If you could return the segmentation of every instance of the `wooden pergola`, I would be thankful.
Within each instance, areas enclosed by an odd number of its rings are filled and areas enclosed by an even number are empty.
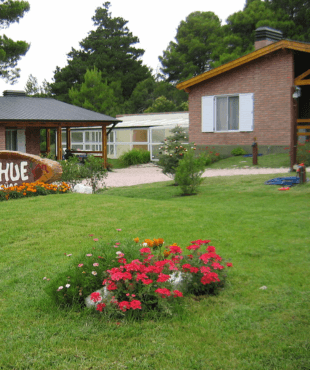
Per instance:
[[[102,133],[101,151],[83,151],[83,153],[98,154],[104,159],[105,167],[107,164],[107,136],[117,123],[122,121],[100,113],[95,112],[50,98],[45,98],[27,97],[23,91],[4,91],[4,97],[0,98],[0,125],[8,129],[24,129],[29,133],[33,129],[39,130],[46,129],[46,151],[50,152],[51,144],[51,130],[56,128],[56,152],[57,160],[62,160],[62,130],[66,129],[66,138],[67,148],[73,152],[81,152],[71,150],[71,137],[70,132],[72,128],[80,128],[101,127]],[[26,146],[34,145],[39,146],[40,135],[34,130],[34,137],[30,139],[26,137]],[[108,131],[106,127],[112,125]],[[41,154],[39,153],[30,153],[33,154]]]

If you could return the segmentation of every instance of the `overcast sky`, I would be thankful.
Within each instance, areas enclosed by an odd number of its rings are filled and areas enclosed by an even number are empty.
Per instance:
[[[31,8],[21,21],[1,31],[14,40],[24,40],[31,44],[29,51],[19,62],[18,66],[21,70],[21,77],[15,85],[10,85],[0,78],[0,95],[6,89],[24,90],[30,73],[38,79],[40,85],[44,79],[51,83],[56,66],[63,67],[67,64],[67,55],[73,48],[78,49],[80,41],[85,38],[90,30],[94,29],[92,19],[96,8],[102,6],[105,0],[28,0]],[[243,9],[246,0],[192,0],[184,2],[177,0],[157,0],[153,2],[144,0],[110,0],[112,17],[121,17],[128,21],[127,25],[132,34],[140,39],[140,43],[136,46],[145,50],[143,63],[156,71],[161,66],[158,58],[176,36],[176,30],[181,21],[194,11],[212,11],[220,18],[223,24],[228,16]]]

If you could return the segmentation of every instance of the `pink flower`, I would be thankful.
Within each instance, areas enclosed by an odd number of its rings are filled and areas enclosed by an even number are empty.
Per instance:
[[[89,234],[89,238],[90,237],[94,236],[94,234]]]
[[[94,302],[100,302],[102,299],[102,297],[101,297],[99,292],[93,292],[92,294],[91,292],[90,299]]]
[[[82,267],[83,265],[83,263],[82,263],[78,265],[78,267]]]
[[[96,271],[92,271],[92,275],[96,276],[97,274],[97,272]]]
[[[206,250],[209,252],[214,252],[215,254],[215,247],[213,246],[208,246]]]
[[[100,239],[97,238],[92,239],[96,242]]]
[[[148,285],[152,283],[154,281],[150,279],[143,279],[142,282],[144,285]]]
[[[99,266],[99,263],[93,263],[93,267],[94,265],[95,267]]]
[[[87,257],[91,257],[93,255],[91,254],[86,254]]]
[[[115,229],[119,232],[122,230],[120,229]]]
[[[209,273],[205,275],[201,278],[201,283],[205,285],[208,284],[212,283],[213,282],[220,281],[217,274],[212,272]]]
[[[143,247],[145,248],[141,248],[140,251],[141,254],[147,253],[147,254],[151,253],[151,249],[147,247]]]

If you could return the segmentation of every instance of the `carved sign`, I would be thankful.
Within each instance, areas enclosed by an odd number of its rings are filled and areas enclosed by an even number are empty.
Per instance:
[[[57,162],[52,160],[29,154],[15,151],[0,151],[0,185],[7,187],[19,185],[23,183],[30,183],[38,181],[41,181],[45,183],[51,183],[61,179],[62,171],[61,165]]]

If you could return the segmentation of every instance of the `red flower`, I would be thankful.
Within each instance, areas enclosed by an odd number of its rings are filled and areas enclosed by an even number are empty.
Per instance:
[[[138,300],[132,300],[130,304],[130,307],[133,309],[142,309],[141,304],[142,303]]]
[[[200,240],[192,241],[190,242],[193,244],[195,244],[200,245],[209,243],[211,240],[204,240],[198,239]]]
[[[141,248],[140,251],[141,254],[147,253],[147,254],[151,253],[151,249],[147,247],[143,247],[145,248]]]
[[[107,288],[109,291],[116,290],[117,290],[117,286],[114,282],[110,282],[110,283],[107,287]]]
[[[215,247],[213,246],[208,246],[206,250],[209,252],[215,252]]]
[[[98,303],[96,309],[97,310],[101,312],[102,312],[103,308],[107,307],[106,306],[106,304],[104,303]]]
[[[154,281],[150,279],[143,279],[142,282],[144,285],[148,285],[152,283]]]
[[[174,296],[174,298],[179,297],[183,297],[183,296],[182,292],[181,292],[177,290],[173,290]]]
[[[213,262],[212,265],[213,269],[219,269],[220,270],[224,268],[223,266],[216,262]]]
[[[99,292],[93,292],[92,294],[91,292],[90,299],[94,302],[100,302],[102,299],[102,297],[101,297]]]
[[[130,309],[131,305],[131,303],[126,301],[121,301],[123,302],[119,302],[118,305],[120,309],[124,312],[126,312],[127,309]]]
[[[178,246],[174,245],[170,246],[169,247],[169,248],[172,254],[173,253],[182,253],[182,249]]]
[[[123,257],[119,258],[118,257],[118,262],[121,264],[126,264],[127,262],[127,260]]]
[[[217,274],[212,272],[209,273],[205,275],[201,278],[201,283],[205,285],[208,284],[212,283],[213,282],[220,281]]]
[[[158,275],[157,283],[158,282],[165,282],[170,279],[170,275],[165,274],[161,273]]]
[[[165,298],[170,296],[171,295],[170,291],[166,288],[157,288],[159,289],[155,290],[155,294],[156,293],[160,294],[162,298]]]
[[[226,266],[229,267],[233,267],[233,264],[228,262],[227,264],[226,262]]]
[[[186,248],[186,249],[191,250],[196,250],[200,248],[200,245],[196,245],[195,244],[191,245],[187,247]]]

